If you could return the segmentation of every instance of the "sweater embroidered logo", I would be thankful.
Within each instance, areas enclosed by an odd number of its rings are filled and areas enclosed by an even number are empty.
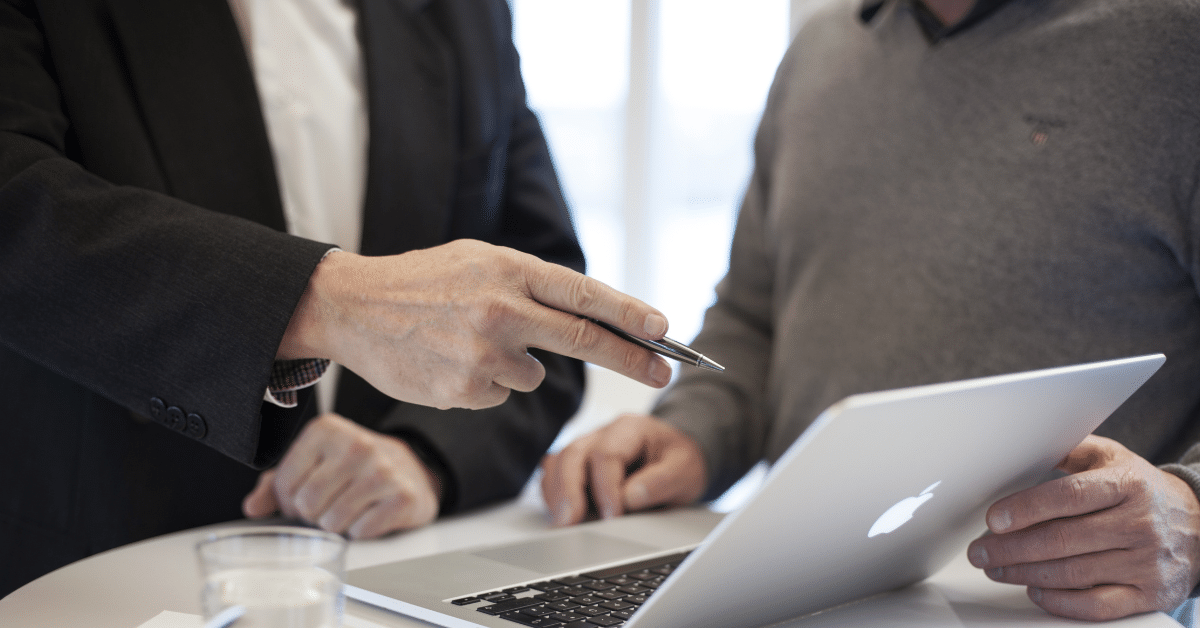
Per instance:
[[[1042,147],[1048,142],[1052,133],[1067,128],[1067,122],[1063,119],[1042,117],[1030,114],[1026,114],[1023,121],[1032,126],[1030,140],[1035,146]]]

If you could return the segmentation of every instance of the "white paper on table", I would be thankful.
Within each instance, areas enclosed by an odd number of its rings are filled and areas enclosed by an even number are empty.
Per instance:
[[[204,622],[202,617],[198,615],[168,611],[163,611],[152,619],[142,624],[137,628],[203,628]],[[363,619],[345,616],[342,623],[342,628],[386,628],[379,624]]]
[[[168,611],[163,611],[150,620],[140,625],[138,628],[202,628],[204,622],[202,617],[198,615]]]

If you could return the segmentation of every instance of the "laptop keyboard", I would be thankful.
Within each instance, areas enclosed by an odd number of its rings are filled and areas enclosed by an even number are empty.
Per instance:
[[[480,594],[450,601],[455,605],[474,608],[479,612],[503,618],[521,625],[539,628],[590,628],[620,626],[635,612],[687,556],[687,552],[635,562],[580,574]]]

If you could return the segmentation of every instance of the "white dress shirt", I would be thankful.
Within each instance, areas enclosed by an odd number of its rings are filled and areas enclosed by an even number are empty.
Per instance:
[[[252,67],[276,169],[288,233],[313,240],[335,244],[343,250],[358,252],[362,227],[362,208],[365,191],[368,132],[361,50],[356,33],[356,13],[346,0],[228,0],[238,26]],[[337,375],[336,364],[317,382],[321,412],[332,411]]]

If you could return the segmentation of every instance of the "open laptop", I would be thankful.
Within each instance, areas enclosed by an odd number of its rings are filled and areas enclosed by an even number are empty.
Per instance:
[[[849,396],[823,412],[772,467],[759,491],[741,509],[724,517],[692,510],[625,517],[547,532],[530,541],[434,555],[349,571],[345,591],[350,597],[449,628],[497,628],[696,627],[745,628],[766,626],[918,581],[938,570],[985,529],[984,511],[997,499],[1035,484],[1162,366],[1164,355],[1149,356]]]

